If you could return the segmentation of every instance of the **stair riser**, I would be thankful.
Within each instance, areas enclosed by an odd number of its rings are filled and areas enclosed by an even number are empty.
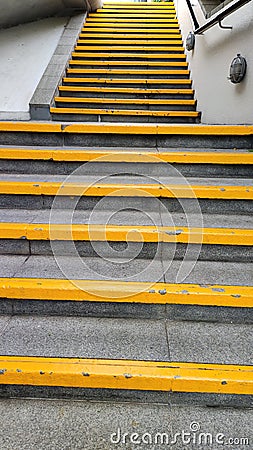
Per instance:
[[[0,145],[4,146],[8,145],[21,146],[54,146],[59,147],[63,146],[70,147],[108,147],[112,148],[115,147],[130,148],[128,147],[142,148],[146,147],[152,149],[157,147],[169,149],[181,148],[190,149],[196,148],[199,149],[203,148],[216,149],[214,148],[227,149],[235,148],[242,149],[253,149],[253,136],[216,136],[200,135],[198,136],[189,134],[187,135],[170,135],[138,134],[131,135],[122,133],[122,134],[75,133],[63,134],[58,133],[36,132],[31,133],[27,132],[21,132],[11,131],[7,132],[3,131],[0,134]]]
[[[125,67],[132,67],[136,61],[150,63],[148,62],[157,63],[158,67],[160,62],[165,62],[172,62],[170,63],[185,62],[187,57],[179,58],[175,53],[175,57],[167,58],[166,55],[158,57],[152,58],[145,57],[141,57],[137,55],[133,56],[129,56],[127,53],[123,56],[117,55],[117,53],[111,53],[110,56],[104,57],[99,57],[99,53],[95,56],[94,53],[84,57],[80,56],[72,56],[72,59],[76,61],[88,61],[92,64],[93,61],[102,62],[108,62],[108,63],[116,61],[120,61],[124,62],[127,60],[133,63],[128,65],[130,66],[122,65]],[[95,67],[99,67],[96,64]],[[140,66],[136,67],[139,68]]]
[[[116,80],[127,79],[131,80],[132,79],[145,80],[150,78],[153,79],[168,79],[168,80],[172,79],[185,80],[189,79],[189,74],[174,74],[169,71],[165,73],[157,74],[158,73],[153,74],[147,69],[146,73],[142,74],[137,73],[133,74],[129,74],[126,69],[125,73],[119,74],[121,73],[101,73],[97,72],[91,73],[68,73],[68,76],[72,78],[99,78],[97,77]]]
[[[202,213],[217,214],[253,214],[253,208],[252,201],[248,200],[234,200],[198,199],[202,212]],[[53,206],[54,196],[49,196],[17,195],[0,195],[0,208],[15,209],[40,209],[44,210],[49,209]],[[110,209],[116,211],[129,208],[145,211],[150,211],[154,207],[153,202],[146,198],[126,197],[107,197],[106,205],[106,209]],[[101,197],[82,197],[79,201],[76,207],[77,210],[81,210],[88,211],[93,209],[101,199]],[[159,201],[164,204],[167,209],[171,212],[183,212],[182,208],[176,199],[155,199],[156,202]],[[67,196],[61,198],[61,205],[62,209],[73,209],[73,202],[72,197],[68,198]],[[187,211],[194,213],[196,211],[195,202],[192,207],[192,201],[184,200],[184,203],[187,207]]]
[[[118,122],[127,123],[131,122],[138,123],[170,123],[179,124],[177,123],[186,124],[199,123],[199,118],[177,117],[165,117],[149,116],[127,115],[112,115],[114,114],[106,115],[74,114],[66,114],[54,113],[52,116],[52,120],[56,121],[81,122],[107,122],[120,123]]]
[[[108,87],[125,88],[129,86],[134,89],[135,88],[159,89],[178,89],[191,88],[191,82],[185,83],[180,82],[176,84],[172,82],[170,83],[165,81],[164,83],[158,82],[149,82],[147,78],[143,82],[140,78],[140,82],[133,82],[129,83],[125,81],[118,81],[118,78],[111,81],[106,82],[100,81],[99,82],[81,81],[73,82],[69,77],[69,79],[65,78],[62,86],[71,86],[84,87],[82,88],[89,87],[97,87],[95,88],[101,87],[105,88]]]
[[[240,408],[252,408],[253,400],[252,395],[215,394],[193,393],[171,393],[158,391],[154,391],[110,389],[92,389],[72,388],[45,386],[38,386],[2,384],[0,387],[0,397],[5,398],[57,398],[83,400],[87,400],[108,401],[113,402],[118,401],[151,403],[155,403],[180,405],[184,404],[209,406],[217,407],[222,406]]]
[[[70,64],[69,66],[70,68],[79,69],[114,69],[127,70],[128,68],[132,70],[132,69],[139,70],[161,70],[165,69],[178,70],[186,69],[188,68],[177,64],[177,62],[173,62],[173,66],[162,66],[157,60],[156,64],[151,66],[147,64],[140,65],[136,64],[133,60],[132,64],[128,65],[120,64],[102,64],[100,65],[96,64],[92,64],[92,60],[89,64],[85,65],[81,64]]]
[[[132,174],[139,173],[157,178],[161,176],[166,177],[168,174],[168,168],[166,163],[162,164],[156,163],[136,163],[94,162],[75,162],[35,161],[19,160],[18,163],[14,160],[1,160],[0,173],[17,173],[36,174],[69,175],[85,163],[85,174],[90,175],[109,175],[113,173],[125,173]],[[251,165],[215,164],[170,164],[179,171],[183,176],[198,177],[233,177],[252,178],[252,167]]]
[[[85,103],[76,102],[73,98],[73,101],[69,102],[56,102],[56,107],[68,108],[68,107],[72,108],[89,109],[95,109],[100,108],[114,110],[112,109],[123,110],[128,110],[132,111],[137,110],[150,111],[148,110],[157,111],[196,111],[196,105],[185,105],[171,104],[173,105],[168,104],[162,105],[164,104],[149,104],[151,105],[146,104],[136,103],[129,104],[111,103],[108,99],[108,103],[100,103],[96,102],[92,103]]]
[[[195,98],[193,94],[164,94],[158,93],[160,94],[132,93],[124,93],[116,92],[108,93],[96,91],[91,92],[85,91],[84,87],[84,92],[76,91],[59,91],[59,96],[75,97],[96,98],[98,97],[103,98],[108,98],[108,99],[112,98],[129,99],[129,98],[134,99],[166,99],[170,100],[175,99],[182,100],[186,99],[186,100]]]
[[[224,323],[253,324],[253,308],[240,308],[226,307],[189,305],[185,304],[181,305],[169,304],[164,305],[160,304],[123,303],[113,302],[94,302],[84,301],[80,302],[74,301],[61,301],[39,300],[33,299],[29,300],[19,299],[11,299],[1,298],[0,305],[0,315],[12,315],[57,316],[93,317],[100,318],[125,318],[134,319],[137,317],[140,319],[150,319],[155,320],[162,319],[166,319],[178,321],[199,321]]]
[[[253,258],[253,246],[244,246],[238,245],[234,246],[224,245],[202,245],[201,251],[198,260],[203,261],[243,262],[248,263],[252,262]],[[53,254],[50,242],[45,240],[11,239],[0,239],[0,254],[5,255],[9,254],[24,255],[44,255],[52,256]],[[111,258],[115,259],[122,258],[122,252],[126,250],[128,243],[119,241],[117,242],[95,242],[95,248],[93,248],[92,243],[88,241],[75,241],[75,247],[80,257],[97,257],[96,249],[104,258]],[[126,251],[125,258],[150,260],[159,259],[162,251],[164,260],[170,260],[174,246],[168,243],[162,244],[148,242],[144,242],[143,245],[140,243],[131,243],[131,250]],[[54,243],[54,251],[57,251],[57,255],[74,256],[71,252],[71,247],[67,241],[58,241]],[[178,243],[173,260],[183,260],[187,245]],[[108,245],[114,250],[107,249]],[[193,243],[192,248],[195,246]]]

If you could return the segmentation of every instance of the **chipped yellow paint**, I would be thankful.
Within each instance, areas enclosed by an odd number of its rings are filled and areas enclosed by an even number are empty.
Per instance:
[[[189,100],[167,99],[135,99],[107,98],[85,97],[55,97],[55,102],[66,103],[92,103],[109,104],[127,104],[138,105],[142,104],[153,105],[188,105],[193,106],[196,104],[196,100]]]
[[[253,164],[253,152],[243,152],[239,151],[223,152],[217,152],[207,151],[209,152],[197,151],[192,152],[190,151],[166,152],[158,153],[150,151],[125,151],[101,150],[97,151],[91,150],[69,149],[67,148],[55,150],[51,149],[44,149],[22,148],[0,147],[0,159],[35,160],[71,161],[91,161],[99,159],[103,162],[109,162],[154,163],[160,162],[192,164],[235,164],[239,165],[248,164]]]
[[[122,225],[76,224],[45,224],[35,223],[31,224],[23,223],[16,223],[0,222],[0,239],[58,240],[74,240],[87,241],[91,240],[96,241],[116,241],[141,242],[188,243],[222,245],[238,245],[253,246],[253,229],[207,228],[167,227],[158,226]]]
[[[149,23],[156,24],[166,24],[171,25],[169,24],[177,23],[178,25],[178,21],[176,17],[171,18],[167,19],[156,19],[154,22],[154,19],[144,18],[140,18],[136,17],[138,18],[128,18],[127,23],[128,21],[128,24],[136,23],[145,24],[151,24]],[[126,24],[126,20],[123,18],[104,18],[100,16],[98,17],[91,17],[89,16],[86,21],[85,23],[89,22],[90,23],[122,23]]]
[[[117,115],[140,116],[151,116],[174,117],[197,117],[201,114],[199,112],[191,111],[173,111],[139,110],[127,110],[103,109],[99,109],[95,108],[91,109],[87,108],[84,109],[80,108],[73,108],[51,107],[50,112],[54,114],[95,114],[99,115],[103,114],[110,115]]]
[[[114,14],[112,19],[122,18],[126,19],[130,18],[137,18],[137,19],[141,18],[145,19],[149,17],[153,17],[148,13],[139,12],[129,13],[123,13],[122,11]],[[169,12],[167,13],[157,13],[152,19],[152,21],[156,21],[156,19],[172,19],[176,17],[174,12]],[[106,18],[111,18],[112,16],[110,13],[103,12],[101,13],[90,13],[89,16],[90,17],[108,19]]]
[[[126,45],[125,43],[123,47],[123,45],[109,44],[103,45],[103,43],[98,45],[86,45],[86,41],[82,41],[82,44],[79,44],[75,46],[75,50],[78,51],[107,51],[120,50],[121,52],[126,50],[129,51],[150,51],[154,52],[159,51],[167,51],[184,52],[184,49],[182,45],[178,46],[169,46],[169,49],[166,48],[162,46],[142,45],[141,46],[138,40],[138,45]]]
[[[187,85],[191,87],[192,81],[188,79],[150,79],[118,78],[113,79],[100,77],[96,78],[80,78],[78,77],[74,78],[68,77],[70,78],[63,78],[64,83],[71,83],[71,85],[76,83],[80,83],[85,85],[87,83],[103,83],[106,85],[129,84],[128,85],[134,84],[138,84],[142,85],[149,86],[153,84],[157,84],[164,85],[162,84],[171,85]],[[144,127],[147,125],[143,123]],[[121,125],[120,123],[116,125]]]
[[[168,23],[164,24],[158,23],[150,24],[151,26],[152,27],[148,28],[148,24],[143,23],[136,25],[138,24],[132,23],[127,23],[121,22],[123,23],[117,22],[113,23],[109,22],[96,22],[92,21],[90,22],[86,22],[84,28],[83,26],[82,30],[86,31],[88,27],[89,30],[94,27],[94,31],[98,28],[105,31],[109,28],[110,29],[118,30],[125,29],[123,30],[132,32],[131,29],[133,28],[137,30],[135,31],[142,32],[144,28],[145,29],[150,32],[154,31],[152,30],[158,30],[155,32],[163,32],[164,30],[169,31],[172,29],[173,32],[175,28],[176,29],[179,29],[179,24],[176,22],[169,24]]]
[[[84,86],[86,87],[78,86],[59,86],[59,92],[81,92],[86,93],[84,92],[105,93],[119,93],[142,94],[166,94],[189,95],[193,95],[194,91],[191,89],[183,88],[185,89],[178,89],[174,88],[174,89],[145,88],[132,88],[110,87],[94,87]]]
[[[194,363],[141,361],[63,358],[53,358],[10,356],[0,356],[1,384],[8,384],[38,386],[55,386],[89,388],[142,390],[153,391],[178,392],[194,392],[251,395],[253,391],[253,366],[204,364]]]
[[[63,301],[70,301],[81,302],[85,301],[94,302],[140,303],[143,304],[176,304],[206,306],[245,308],[253,308],[253,286],[240,286],[210,285],[202,286],[194,284],[182,284],[154,283],[151,287],[150,283],[140,282],[107,281],[93,280],[79,280],[24,278],[0,278],[0,298],[5,299],[28,300]]]
[[[189,75],[190,71],[188,70],[163,70],[155,69],[149,70],[147,73],[147,70],[135,69],[112,69],[108,68],[104,69],[74,69],[68,68],[66,73],[75,74],[97,74],[95,73],[102,74],[116,74],[137,75],[142,75],[140,74],[146,75],[150,74],[153,75],[157,74],[158,75]]]
[[[160,39],[161,41],[158,41],[158,43],[166,39],[175,41],[174,40],[174,39],[179,40],[181,41],[179,33],[175,33],[171,34],[167,33],[163,34],[145,33],[143,36],[143,32],[138,33],[129,35],[129,32],[124,33],[120,32],[113,32],[113,33],[108,31],[104,33],[101,33],[103,32],[97,30],[97,31],[93,33],[88,30],[84,32],[86,33],[80,33],[79,38],[80,39],[85,38],[92,38],[101,39],[105,38],[116,39],[120,41],[121,39],[125,39],[129,40],[134,39],[143,40],[143,39],[147,40],[152,39]]]
[[[159,33],[159,37],[164,37],[160,35],[164,35],[167,39],[168,35],[171,35],[180,35],[180,30],[178,26],[177,27],[175,26],[171,28],[164,27],[164,29],[160,29],[153,28],[155,29],[150,29],[142,27],[138,28],[127,28],[111,26],[107,25],[107,27],[96,27],[92,28],[90,25],[83,27],[82,32],[86,36],[86,33],[94,33],[99,36],[101,32],[102,33],[116,33],[117,35],[123,33],[123,34],[127,33],[129,34],[127,35],[132,36],[132,34],[128,35],[131,33],[139,35],[145,34],[153,36],[154,33]]]
[[[126,58],[124,57],[131,58],[135,58],[137,57],[136,53],[117,53],[117,55],[116,55],[112,53],[100,53],[96,55],[93,54],[95,53],[87,52],[73,52],[72,55],[74,57],[88,58],[92,57],[93,58],[96,56],[100,58]],[[154,54],[156,53],[148,54],[144,54],[146,53],[140,54],[138,52],[138,58],[153,59],[161,59],[161,54]],[[164,55],[164,58],[169,59],[181,59],[185,60],[186,58],[186,54],[182,54],[178,53],[180,54],[168,54]]]
[[[242,136],[248,136],[253,135],[253,125],[203,125],[195,124],[191,125],[163,124],[143,124],[105,123],[99,123],[93,124],[87,123],[69,124],[63,124],[59,123],[55,124],[51,122],[10,122],[4,121],[0,123],[0,132],[30,132],[65,133],[98,133],[127,134],[135,134],[170,135],[204,135],[217,136],[221,135]],[[189,80],[180,80],[180,81],[189,83]],[[117,81],[122,82],[122,79]],[[87,80],[85,77],[83,81]],[[159,82],[159,80],[154,81]]]
[[[189,187],[181,185],[171,185],[147,184],[143,185],[139,184],[96,184],[92,185],[86,184],[78,184],[70,183],[63,185],[57,182],[40,182],[0,181],[0,194],[35,195],[54,195],[87,196],[96,196],[100,197],[108,195],[116,197],[148,197],[153,196],[159,198],[197,198],[237,200],[253,200],[253,186],[206,186],[198,185]]]
[[[162,44],[163,46],[162,50],[166,50],[168,48],[169,51],[171,51],[171,46],[177,46],[182,45],[182,39],[165,40],[167,39],[161,40],[151,38],[153,37],[147,38],[146,37],[142,38],[138,37],[137,39],[131,38],[129,36],[124,39],[118,39],[112,43],[112,38],[103,38],[102,40],[98,38],[94,39],[90,38],[80,39],[76,40],[78,44],[87,45],[93,44],[102,45],[109,45],[113,47],[115,45],[120,45],[120,49],[122,50],[126,47],[121,46],[125,44],[134,46],[143,45],[150,45],[155,44],[158,46]],[[157,46],[154,50],[158,50]]]
[[[94,66],[134,66],[142,66],[151,67],[155,66],[166,67],[176,67],[174,66],[183,67],[188,67],[188,63],[183,61],[184,62],[178,61],[180,62],[161,62],[151,61],[153,62],[147,61],[149,62],[143,61],[117,61],[119,60],[113,61],[106,61],[76,60],[70,60],[69,63],[70,65],[87,66],[85,65]]]

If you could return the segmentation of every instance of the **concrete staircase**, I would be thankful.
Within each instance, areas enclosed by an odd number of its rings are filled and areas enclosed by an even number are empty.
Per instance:
[[[0,251],[1,255],[0,278],[0,402],[1,408],[0,449],[73,449],[153,448],[158,449],[207,448],[210,443],[216,448],[250,448],[252,436],[252,301],[253,297],[252,268],[253,245],[252,204],[253,126],[209,126],[194,124],[146,123],[149,116],[141,116],[142,124],[133,123],[140,116],[132,114],[132,123],[121,123],[125,116],[115,113],[115,123],[88,123],[89,117],[101,117],[103,122],[113,115],[98,111],[85,114],[88,103],[80,103],[80,114],[70,106],[66,109],[56,100],[58,107],[51,109],[55,122],[0,123]],[[108,75],[98,88],[100,98],[131,100],[151,98],[191,99],[194,92],[168,87],[129,87],[129,77],[123,87],[107,87],[107,81],[116,81]],[[81,82],[75,92],[73,78],[68,76],[59,89],[63,99],[67,90],[70,99],[95,99],[96,81],[87,88]],[[94,26],[108,26],[113,14],[106,3],[102,12],[96,12]],[[143,9],[154,19],[151,6],[137,3],[130,8]],[[117,5],[117,12],[122,9],[123,18],[116,21],[126,21],[125,5]],[[157,3],[155,11],[174,7]],[[57,122],[63,118],[72,117],[73,123]],[[155,27],[162,20],[156,12],[156,22],[149,22]],[[90,27],[94,19],[92,13],[85,26]],[[117,56],[126,61],[121,49]],[[190,443],[183,431],[190,433]],[[88,121],[75,123],[81,117]],[[128,55],[136,53],[134,46]]]
[[[149,4],[145,3],[116,3],[104,3],[103,8],[90,14],[85,23],[77,43],[58,94],[55,98],[55,105],[51,107],[51,111],[53,120],[116,122],[140,122],[192,123],[200,121],[200,113],[196,111],[196,102],[185,54],[180,30],[173,2],[165,2]]]

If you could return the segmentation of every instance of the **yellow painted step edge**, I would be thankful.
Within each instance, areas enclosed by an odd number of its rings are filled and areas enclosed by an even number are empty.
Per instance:
[[[104,241],[143,242],[186,243],[211,245],[232,245],[253,246],[253,229],[208,228],[167,227],[155,226],[141,226],[133,225],[129,226],[119,225],[75,224],[47,224],[35,223],[31,224],[23,223],[16,223],[0,222],[0,239],[17,239],[40,240],[62,240],[93,241]]]
[[[102,134],[106,133],[119,134],[141,134],[164,135],[186,135],[225,136],[229,135],[238,136],[249,136],[253,135],[253,125],[184,125],[179,125],[175,124],[171,125],[167,124],[121,124],[117,123],[113,124],[103,124],[99,123],[93,124],[86,124],[82,123],[76,124],[65,124],[48,122],[44,123],[38,122],[16,122],[0,121],[0,132],[27,132],[50,133],[97,133]]]
[[[158,46],[162,44],[165,50],[167,45],[170,50],[170,46],[177,46],[182,45],[182,39],[173,39],[175,40],[170,39],[166,40],[167,39],[153,39],[152,37],[148,38],[139,38],[135,39],[128,36],[124,39],[118,39],[113,42],[111,38],[107,38],[99,39],[100,38],[78,39],[77,42],[79,44],[86,45],[95,44],[99,45],[104,45],[108,44],[112,46],[123,45],[148,45],[153,44],[151,45],[156,45],[155,49],[158,50]],[[126,47],[120,47],[122,51]]]
[[[122,61],[118,60],[112,61],[106,61],[80,60],[70,60],[69,63],[71,65],[92,66],[90,65],[99,66],[112,66],[116,65],[123,66],[145,66],[150,67],[154,66],[169,67],[173,67],[177,66],[184,67],[188,67],[188,63],[184,61],[176,61],[170,62],[164,61],[160,62],[152,61],[153,62],[147,61]],[[80,55],[76,54],[74,56],[80,57]]]
[[[81,302],[85,301],[100,302],[105,302],[155,304],[179,304],[205,306],[229,307],[242,308],[253,308],[253,286],[241,286],[209,285],[204,287],[194,284],[179,284],[157,283],[111,281],[89,280],[68,280],[54,279],[0,278],[0,298],[5,299],[28,300],[63,301],[70,301]]]
[[[113,45],[107,44],[103,45],[103,43],[98,45],[87,45],[83,40],[82,43],[75,46],[75,51],[95,51],[93,50],[100,51],[108,51],[120,50],[121,52],[126,50],[135,51],[150,51],[154,52],[159,51],[169,52],[173,51],[178,52],[183,52],[184,48],[182,44],[181,44],[177,46],[169,46],[169,50],[166,49],[168,48],[163,47],[148,45],[124,45],[124,47],[122,47],[122,45],[119,46],[114,43]],[[163,53],[165,54],[160,54],[163,55],[167,55],[167,53]],[[93,55],[95,56],[98,54],[96,53]],[[180,53],[183,54],[185,53]]]
[[[93,109],[71,108],[51,107],[49,111],[53,114],[83,114],[83,115],[87,114],[104,115],[102,114],[109,115],[116,115],[139,116],[143,116],[164,117],[197,117],[201,114],[199,112],[191,111],[158,111],[152,110],[154,111],[148,110],[125,110],[103,109]]]
[[[88,30],[86,30],[85,33],[80,33],[79,38],[93,38],[100,39],[105,38],[116,39],[120,40],[121,38],[132,39],[138,39],[142,40],[143,39],[147,40],[152,39],[158,39],[165,40],[163,39],[173,40],[175,39],[180,40],[180,33],[175,33],[171,34],[167,33],[163,34],[145,33],[142,32],[130,35],[128,32],[124,33],[120,32],[112,32],[108,31],[104,33],[98,30],[95,31],[97,32],[91,32]]]
[[[58,150],[44,149],[20,148],[0,147],[0,159],[31,160],[75,161],[81,161],[110,162],[153,163],[162,162],[192,164],[220,164],[224,165],[229,164],[253,164],[253,152],[237,152],[236,150],[232,152],[210,152],[192,151],[164,152],[160,153],[152,152],[135,151],[131,152],[108,151],[78,150],[68,150],[67,148]]]
[[[188,70],[158,70],[160,69],[154,70],[150,70],[144,69],[146,70],[136,69],[127,69],[129,68],[123,69],[73,69],[69,68],[66,73],[75,74],[124,74],[142,75],[149,75],[147,74],[156,75],[154,74],[161,75],[189,75],[190,71]]]
[[[125,53],[119,53],[115,54],[111,53],[97,53],[95,56],[94,53],[80,52],[73,52],[72,55],[74,57],[85,58],[83,57],[90,58],[88,57],[97,58],[112,58],[110,57],[116,58],[114,57],[123,58],[136,58],[157,59],[163,58],[166,59],[186,59],[186,55],[181,53],[177,54],[167,54],[163,55],[159,54],[141,54],[131,53],[133,54]]]
[[[100,83],[110,84],[129,84],[127,85],[136,84],[145,84],[148,88],[151,84],[168,85],[191,85],[192,81],[189,79],[154,79],[148,78],[150,79],[142,78],[137,79],[131,78],[128,79],[124,78],[104,78],[100,77],[96,78],[81,77],[68,77],[62,79],[66,83]]]
[[[175,29],[180,29],[178,23],[174,22],[168,25],[168,23],[164,24],[158,23],[160,24],[148,23],[151,25],[148,29],[148,24],[142,23],[143,24],[128,23],[120,22],[122,23],[113,22],[115,23],[109,22],[110,23],[102,22],[98,22],[90,21],[85,23],[82,29],[84,31],[94,28],[94,31],[98,29],[106,30],[110,29],[119,30],[123,30],[132,32],[131,30],[133,27],[136,31],[141,32],[146,29],[147,31],[151,32],[155,31],[159,33],[162,32],[171,30],[172,33]]]
[[[0,356],[1,384],[27,385],[34,386],[54,386],[88,388],[121,389],[175,392],[195,392],[225,394],[251,395],[253,391],[253,366],[201,364],[195,363],[139,361],[121,360],[109,360],[66,358],[53,358],[10,356]]]
[[[169,99],[130,99],[108,98],[86,97],[88,98],[82,97],[55,97],[55,102],[64,103],[85,103],[118,104],[128,104],[133,105],[137,104],[137,105],[141,104],[154,105],[188,105],[193,106],[196,104],[196,100],[191,100]]]
[[[141,94],[171,94],[190,95],[194,94],[194,90],[185,88],[175,88],[171,89],[163,88],[135,88],[107,87],[108,86],[102,87],[94,87],[84,86],[86,87],[78,86],[59,86],[59,92],[89,92],[102,93],[100,92],[107,93],[118,93]]]
[[[55,195],[92,196],[102,196],[109,195],[113,196],[144,197],[148,197],[153,196],[159,198],[202,198],[232,200],[232,199],[241,200],[245,199],[249,200],[253,199],[253,186],[202,186],[200,185],[187,187],[179,185],[160,185],[156,184],[152,185],[147,184],[143,185],[115,184],[96,184],[92,185],[80,184],[65,184],[54,182],[40,182],[0,181],[0,194],[35,195]]]

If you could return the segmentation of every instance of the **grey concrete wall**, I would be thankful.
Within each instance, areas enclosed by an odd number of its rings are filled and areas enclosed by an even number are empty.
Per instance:
[[[70,15],[71,11],[76,12],[76,10],[87,11],[94,10],[101,6],[103,0],[0,0],[0,28],[8,27],[36,20],[42,18],[49,17],[61,13]]]

